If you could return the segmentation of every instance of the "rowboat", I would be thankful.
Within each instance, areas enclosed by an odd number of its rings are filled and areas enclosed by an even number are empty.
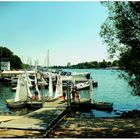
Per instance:
[[[92,105],[93,108],[99,110],[112,110],[113,108],[113,103],[105,102],[93,102]]]

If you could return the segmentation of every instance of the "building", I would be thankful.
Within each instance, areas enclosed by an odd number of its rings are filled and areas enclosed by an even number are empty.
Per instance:
[[[10,70],[10,59],[6,58],[0,58],[0,70],[3,70],[1,71],[6,70]]]

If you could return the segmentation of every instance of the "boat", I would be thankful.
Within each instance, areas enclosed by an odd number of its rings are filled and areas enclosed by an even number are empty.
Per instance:
[[[75,84],[76,91],[77,90],[89,89],[90,88],[90,84],[87,80],[87,82],[82,82]]]
[[[6,103],[9,108],[18,108],[26,106],[29,99],[30,98],[32,98],[32,95],[30,91],[29,87],[25,78],[21,73],[18,78],[17,86],[16,91],[15,99],[10,99],[6,100]]]
[[[51,73],[50,71],[49,78],[49,83],[48,96],[44,97],[44,100],[47,102],[51,102],[57,100],[63,96],[63,92],[62,83],[61,75],[58,74],[57,76],[57,80],[55,92],[53,95],[53,86]]]
[[[6,99],[7,106],[10,108],[14,108],[12,109],[17,108],[21,108],[26,106],[27,104],[27,100],[22,100],[24,101],[19,100],[21,101],[16,101],[13,99],[8,99],[7,101]]]
[[[108,110],[109,111],[113,109],[113,103],[105,102],[92,102],[92,106],[94,109],[101,110]]]
[[[62,97],[63,93],[62,80],[60,73],[59,75],[58,73],[57,78],[56,88],[54,96],[56,98]]]

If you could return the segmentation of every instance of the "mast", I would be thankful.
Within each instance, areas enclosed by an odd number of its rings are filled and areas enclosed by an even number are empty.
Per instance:
[[[40,92],[38,88],[38,84],[37,75],[38,70],[37,72],[37,61],[35,61],[35,88],[38,93],[38,97],[40,100],[41,96],[40,98]]]
[[[47,57],[47,66],[49,72],[49,50],[48,48]]]

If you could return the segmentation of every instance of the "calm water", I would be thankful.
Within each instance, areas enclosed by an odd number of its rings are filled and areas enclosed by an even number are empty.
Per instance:
[[[117,70],[95,70],[87,69],[86,71],[91,73],[92,76],[94,80],[98,82],[98,87],[93,89],[92,98],[93,99],[96,101],[101,101],[112,102],[113,104],[113,108],[114,110],[125,111],[133,110],[135,109],[140,110],[140,97],[136,96],[133,96],[131,93],[131,88],[130,88],[125,80],[119,78],[119,71]],[[93,114],[97,117],[110,117],[115,116],[115,115],[114,111],[110,113],[106,112],[99,111],[93,110]],[[83,72],[86,70],[76,69],[78,70],[73,70],[79,72]]]
[[[68,70],[66,71],[84,72],[86,71],[91,73],[92,76],[94,80],[98,82],[98,87],[93,89],[92,98],[93,99],[97,101],[100,101],[113,102],[113,108],[114,110],[125,111],[136,109],[139,109],[140,111],[140,97],[136,96],[134,96],[131,94],[131,90],[128,85],[127,82],[122,79],[121,79],[118,77],[119,71],[115,70],[95,70],[91,69],[87,70],[80,69],[77,69],[73,70]],[[15,94],[15,92],[12,92],[10,88],[11,87],[0,83],[0,114],[10,114],[8,113],[22,115],[25,111],[25,113],[29,111],[30,110],[24,109],[21,111],[15,110],[10,110],[6,107],[5,102],[5,100],[10,98],[14,98]],[[110,113],[102,111],[91,110],[96,117],[110,117],[115,116],[114,111]],[[86,94],[85,91],[81,91],[81,96],[89,96],[88,91]],[[46,89],[45,93],[45,95],[47,91]],[[22,114],[19,113],[23,112],[22,113]]]

